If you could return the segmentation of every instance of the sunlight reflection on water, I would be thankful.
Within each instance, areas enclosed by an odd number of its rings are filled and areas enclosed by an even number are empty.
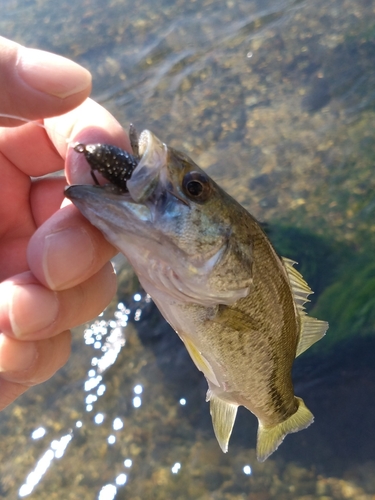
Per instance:
[[[69,433],[58,440],[54,440],[51,442],[50,449],[47,450],[39,460],[32,472],[29,473],[24,484],[19,488],[19,497],[25,497],[32,493],[35,487],[40,481],[51,465],[54,459],[58,459],[63,456],[67,447],[73,436],[73,433]]]
[[[85,329],[83,337],[85,344],[96,350],[91,361],[92,368],[87,371],[87,379],[83,381],[83,387],[85,394],[86,412],[92,412],[99,400],[106,392],[106,385],[102,382],[104,373],[116,360],[122,349],[126,344],[125,330],[130,317],[140,317],[142,311],[138,306],[134,313],[121,302],[117,306],[114,317],[108,320],[103,319],[103,315],[92,323],[89,328]],[[58,439],[53,439],[49,447],[38,460],[33,470],[28,474],[24,483],[19,489],[19,497],[25,497],[30,495],[52,465],[55,459],[62,458],[69,444],[75,436],[74,430],[70,430],[67,434],[63,435]],[[121,473],[115,477],[115,484],[109,484],[102,486],[97,499],[108,500],[115,498],[117,492],[117,488],[125,485],[128,479],[127,474]],[[143,392],[142,384],[136,384],[133,388],[134,395],[132,402],[134,408],[138,408],[143,404],[140,396]],[[32,431],[31,438],[35,440],[43,438],[47,433],[46,429],[42,426]],[[123,418],[115,417],[112,426],[114,431],[120,431],[124,426]],[[97,425],[102,425],[105,421],[106,415],[99,411],[93,418],[93,422]],[[113,446],[116,442],[116,437],[113,433],[107,437],[107,443]],[[132,467],[132,459],[126,458],[123,465],[127,468]],[[83,426],[83,421],[77,420],[74,427],[79,431]],[[134,302],[141,302],[142,296],[137,293],[134,297]],[[97,354],[98,348],[102,353],[101,358]]]

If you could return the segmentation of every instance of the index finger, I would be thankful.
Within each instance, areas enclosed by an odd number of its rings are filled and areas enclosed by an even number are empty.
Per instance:
[[[73,110],[63,115],[42,121],[32,122],[16,128],[0,128],[0,152],[21,171],[30,176],[41,176],[63,169],[66,159],[66,175],[69,183],[93,183],[90,174],[90,170],[84,157],[76,153],[71,146],[77,142],[90,143],[100,142],[113,144],[130,151],[129,139],[119,123],[108,111],[91,99],[87,99],[79,106]]]

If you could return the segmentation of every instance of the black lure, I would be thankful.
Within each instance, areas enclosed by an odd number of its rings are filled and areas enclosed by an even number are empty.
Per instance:
[[[79,153],[83,153],[91,168],[91,174],[95,184],[100,185],[94,173],[95,169],[106,179],[112,184],[118,187],[121,191],[126,192],[128,191],[126,183],[131,176],[133,171],[138,164],[139,159],[138,156],[132,155],[118,147],[107,144],[90,144],[86,145],[80,143],[75,146],[74,150]]]

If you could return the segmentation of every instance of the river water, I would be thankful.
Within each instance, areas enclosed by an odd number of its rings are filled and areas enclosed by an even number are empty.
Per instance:
[[[315,423],[305,431],[287,437],[277,452],[262,465],[255,460],[256,419],[245,410],[239,412],[228,454],[223,455],[215,440],[205,399],[206,383],[189,358],[180,340],[162,319],[123,259],[116,260],[120,283],[117,298],[98,320],[75,330],[71,360],[52,380],[29,391],[0,415],[0,498],[58,499],[201,500],[323,500],[340,499],[373,500],[375,496],[375,435],[373,431],[375,384],[374,352],[375,342],[375,222],[374,170],[375,158],[375,2],[368,0],[273,0],[108,1],[88,0],[49,2],[45,0],[1,0],[0,34],[24,44],[59,53],[87,67],[93,74],[93,96],[127,128],[129,122],[154,131],[164,142],[187,153],[260,221],[266,221],[268,234],[281,254],[299,261],[299,268],[315,292],[313,303],[314,315],[331,323],[327,336],[297,360],[294,372],[295,389],[315,414]]]

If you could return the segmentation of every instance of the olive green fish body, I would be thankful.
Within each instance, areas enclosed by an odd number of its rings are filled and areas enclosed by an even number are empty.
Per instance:
[[[312,423],[313,417],[300,398],[294,396],[291,372],[294,358],[323,336],[328,324],[306,316],[303,305],[311,291],[290,260],[280,258],[255,219],[224,191],[187,156],[163,144],[150,131],[143,131],[139,144],[139,162],[127,183],[126,193],[113,186],[71,186],[65,193],[92,223],[101,230],[108,240],[124,253],[134,268],[144,289],[150,294],[163,315],[179,335],[196,365],[205,375],[209,388],[207,393],[215,434],[223,451],[227,450],[238,407],[243,405],[259,418],[257,456],[262,462],[275,450],[287,434],[303,429]]]
[[[271,428],[283,423],[297,412],[302,401],[294,396],[291,372],[297,349],[300,334],[301,322],[296,310],[289,281],[283,263],[276,254],[257,223],[253,221],[252,247],[253,263],[252,268],[253,282],[248,295],[229,306],[221,305],[208,308],[199,305],[173,304],[164,314],[181,337],[198,367],[205,375],[209,385],[208,399],[217,398],[236,407],[242,405],[256,415],[263,428]],[[215,425],[215,431],[222,449],[226,452],[232,424],[222,435],[221,422]],[[275,443],[272,439],[263,454],[258,449],[258,458],[264,460],[284,436],[284,431]],[[306,414],[299,427],[304,428],[312,422],[312,416],[307,409]],[[158,304],[159,308],[163,313],[163,304]],[[232,419],[236,418],[234,409]],[[168,312],[173,308],[174,314]]]

